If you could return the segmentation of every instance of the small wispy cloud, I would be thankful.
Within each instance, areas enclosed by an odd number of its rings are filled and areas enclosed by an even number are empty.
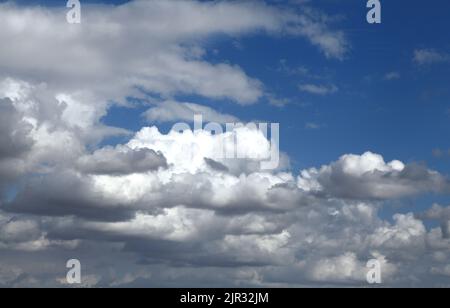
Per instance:
[[[450,62],[450,54],[443,52],[438,51],[434,49],[416,49],[414,52],[413,60],[416,64],[421,65],[429,65],[433,64]]]
[[[432,154],[434,158],[450,158],[450,149],[448,149],[436,148],[432,150]]]
[[[335,85],[327,85],[307,84],[300,84],[299,87],[300,91],[315,95],[319,95],[323,96],[333,94],[337,92],[338,92],[339,88]]]
[[[395,80],[397,80],[401,78],[401,74],[399,72],[393,71],[388,73],[384,76],[384,80],[390,81]]]
[[[312,122],[309,122],[305,124],[305,128],[309,130],[317,130],[322,128],[323,126],[320,124]]]
[[[291,100],[287,98],[279,97],[276,96],[271,94],[268,94],[267,97],[268,101],[270,104],[270,105],[281,108],[291,103]]]

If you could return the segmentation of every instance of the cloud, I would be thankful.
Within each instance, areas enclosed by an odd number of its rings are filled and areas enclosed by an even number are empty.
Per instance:
[[[19,112],[15,109],[11,100],[7,99],[0,100],[0,130],[2,133],[0,136],[0,159],[19,157],[23,154],[31,149],[32,141],[29,137],[29,135],[31,128],[22,118]]]
[[[417,64],[420,65],[430,65],[440,63],[445,63],[450,61],[450,55],[447,54],[433,49],[418,49],[414,51],[413,61]]]
[[[323,96],[333,94],[337,92],[339,90],[337,86],[333,85],[328,86],[326,85],[305,84],[304,84],[300,85],[299,84],[299,88],[302,92],[306,92],[310,94]]]
[[[25,172],[25,163],[26,155],[31,149],[33,145],[33,141],[30,137],[31,126],[27,122],[22,120],[22,115],[15,109],[12,101],[8,99],[0,99],[0,181],[0,189],[10,181]]]
[[[329,30],[332,22],[325,14],[309,9],[290,14],[280,8],[254,2],[155,1],[135,1],[119,6],[86,6],[82,25],[71,27],[64,22],[64,11],[53,8],[20,7],[10,3],[0,5],[0,40],[11,42],[0,49],[1,78],[0,83],[0,178],[3,183],[0,205],[0,286],[65,286],[66,261],[75,257],[82,259],[86,287],[131,286],[222,286],[251,287],[333,285],[365,286],[366,261],[373,258],[381,262],[386,286],[448,285],[446,262],[450,257],[450,246],[445,227],[428,229],[415,213],[396,214],[389,220],[379,210],[390,201],[428,193],[449,191],[447,179],[442,175],[421,165],[397,161],[387,162],[380,154],[346,155],[318,169],[310,168],[297,173],[289,170],[289,158],[283,153],[279,169],[263,171],[259,164],[271,155],[270,141],[262,132],[250,127],[238,127],[234,131],[214,134],[204,131],[162,132],[156,127],[144,127],[135,133],[105,125],[102,121],[114,101],[127,96],[153,94],[164,102],[153,105],[146,114],[155,122],[186,120],[199,111],[210,121],[223,122],[234,118],[193,102],[179,102],[173,99],[178,94],[193,94],[215,99],[229,99],[241,104],[255,103],[265,92],[262,83],[246,74],[243,69],[231,64],[207,62],[204,40],[219,34],[240,36],[262,31],[272,34],[304,36],[329,58],[344,59],[349,46],[342,32]],[[434,207],[429,216],[445,222],[446,209]],[[318,86],[311,91],[323,95],[338,91],[332,86]],[[127,137],[125,144],[109,146],[106,137]],[[241,158],[224,157],[219,148],[236,154],[237,143]]]
[[[1,263],[19,266],[24,276],[5,275],[4,285],[36,286],[37,282],[47,286],[61,286],[66,269],[64,262],[76,255],[84,255],[83,266],[95,275],[88,280],[95,286],[137,285],[180,286],[208,286],[213,267],[216,286],[295,286],[321,284],[362,286],[365,282],[365,263],[372,258],[381,258],[386,272],[386,283],[393,286],[410,284],[417,280],[432,286],[437,276],[426,269],[443,267],[439,260],[450,256],[445,228],[426,230],[422,222],[411,213],[396,215],[392,221],[382,219],[378,213],[380,202],[444,190],[447,184],[445,177],[420,165],[406,165],[399,161],[386,162],[380,154],[344,155],[337,161],[318,169],[306,169],[298,175],[281,168],[270,172],[261,170],[259,162],[270,154],[270,143],[261,132],[250,127],[241,127],[232,132],[214,135],[205,131],[161,132],[155,127],[142,128],[125,144],[112,147],[97,144],[93,153],[88,145],[92,139],[86,132],[102,127],[95,112],[83,107],[82,101],[69,99],[57,100],[47,93],[46,88],[20,82],[8,82],[1,93],[10,98],[4,102],[17,117],[18,128],[26,122],[24,156],[26,175],[12,193],[6,194],[1,203],[0,236]],[[240,141],[240,152],[254,159],[226,159],[217,150],[221,144],[226,149],[235,147],[235,138]],[[106,255],[105,264],[114,264],[114,275],[108,274],[110,267],[99,267],[95,255]],[[87,110],[88,120],[78,124],[75,115]],[[61,270],[47,270],[61,263]],[[30,253],[19,261],[18,256],[24,252]],[[37,255],[41,256],[40,262],[31,262]],[[287,158],[281,161],[287,167]]]
[[[410,282],[402,273],[412,270],[402,268],[411,255],[415,256],[413,264],[432,264],[437,269],[440,265],[428,259],[427,244],[434,253],[447,255],[445,239],[425,230],[422,223],[411,215],[395,215],[393,222],[382,220],[377,213],[377,202],[384,198],[399,198],[433,190],[446,182],[438,173],[413,165],[407,166],[398,160],[388,163],[378,154],[347,155],[335,162],[318,170],[307,169],[298,176],[278,170],[267,172],[260,170],[258,160],[224,159],[213,149],[224,140],[226,148],[235,144],[229,133],[218,135],[193,131],[161,133],[156,127],[142,129],[124,145],[101,147],[92,153],[83,147],[69,155],[37,155],[56,165],[52,168],[38,169],[37,174],[28,178],[10,201],[4,200],[1,209],[9,211],[0,222],[1,235],[2,264],[18,264],[8,260],[4,252],[25,251],[44,254],[46,262],[55,261],[52,250],[69,257],[84,252],[83,245],[93,241],[101,246],[85,252],[86,267],[92,269],[91,285],[104,286],[155,284],[167,286],[186,285],[206,286],[211,267],[218,277],[215,284],[243,286],[300,285],[322,283],[337,285],[364,285],[365,264],[369,258],[380,258],[384,267],[386,281],[393,285],[403,285]],[[35,94],[9,91],[17,96],[15,106],[36,119],[30,123],[58,123],[46,135],[30,133],[39,149],[64,131],[73,143],[85,140],[72,127],[72,120],[63,116],[67,107],[63,105],[56,120],[25,109],[26,103]],[[234,133],[242,138],[241,151],[263,160],[269,153],[269,142],[259,131],[243,126]],[[35,270],[26,278],[5,278],[5,283],[32,286],[35,281],[45,281],[47,286],[60,286],[66,269],[61,261],[63,274]],[[122,272],[111,276],[91,262],[95,254],[104,254],[111,250],[108,263],[122,268]],[[138,263],[146,264],[146,270],[136,268]],[[420,270],[412,272],[420,277]]]
[[[428,220],[435,220],[439,222],[441,227],[442,236],[447,239],[450,238],[450,207],[443,207],[437,204],[434,204],[430,209],[423,213],[417,213],[416,216],[421,219]]]
[[[144,113],[144,117],[150,122],[155,123],[171,122],[184,121],[192,124],[195,115],[202,115],[204,121],[220,123],[236,123],[240,121],[234,116],[226,114],[222,114],[209,107],[192,103],[184,103],[172,101],[165,101],[151,108]]]
[[[428,169],[424,166],[416,164],[405,165],[399,161],[385,162],[382,156],[369,152],[360,156],[356,155],[344,155],[337,161],[329,165],[324,166],[319,169],[314,168],[302,171],[299,181],[299,186],[305,189],[316,193],[339,198],[360,199],[376,199],[374,200],[392,199],[421,194],[427,191],[436,192],[445,192],[448,188],[448,180],[437,172]]]
[[[354,253],[345,253],[343,255],[331,258],[326,258],[319,260],[309,268],[309,275],[311,280],[319,282],[342,282],[363,281],[365,275],[364,266]]]
[[[372,247],[382,248],[396,251],[397,253],[401,253],[402,246],[410,251],[414,249],[420,252],[425,251],[426,239],[426,228],[420,220],[415,219],[412,214],[403,215],[401,214],[396,214],[393,218],[396,224],[392,225],[387,225],[379,227],[369,238]]]
[[[393,71],[388,73],[384,76],[384,80],[390,81],[395,80],[397,80],[401,78],[401,74],[398,72]]]
[[[180,279],[187,278],[195,267],[198,274],[193,284],[205,286],[209,268],[213,267],[223,286],[238,283],[249,286],[268,286],[275,284],[297,285],[317,283],[359,285],[365,283],[365,264],[370,257],[382,260],[386,281],[394,285],[406,283],[404,276],[397,282],[395,274],[413,254],[417,263],[427,256],[426,243],[432,240],[435,247],[444,247],[445,238],[431,238],[422,223],[411,214],[394,216],[393,223],[380,219],[377,213],[378,198],[393,198],[415,194],[417,190],[433,190],[433,186],[423,185],[440,175],[428,170],[408,170],[407,166],[397,160],[386,164],[380,154],[345,155],[338,161],[322,168],[315,174],[309,169],[296,178],[292,173],[265,172],[253,167],[249,169],[248,162],[221,161],[209,147],[218,137],[205,132],[161,133],[155,128],[144,128],[125,145],[100,149],[92,154],[81,155],[87,166],[97,167],[104,171],[94,170],[87,175],[74,171],[54,171],[27,180],[26,185],[6,207],[11,215],[38,215],[32,217],[45,217],[44,222],[27,218],[16,220],[7,219],[1,224],[3,239],[9,249],[30,246],[30,241],[44,253],[51,247],[80,251],[80,246],[73,246],[73,242],[95,241],[104,244],[121,243],[123,252],[108,262],[123,264],[127,273],[132,267],[128,254],[132,254],[131,262],[145,262],[150,270],[126,279],[121,276],[93,280],[96,286],[116,285],[122,281],[127,284],[163,279],[160,285],[181,285]],[[239,132],[251,135],[256,144],[246,144],[249,150],[268,151],[257,132],[244,128]],[[140,164],[155,159],[155,152],[160,157],[165,157],[166,168],[136,168]],[[186,154],[186,149],[199,148],[198,160]],[[347,178],[363,183],[358,186],[346,187]],[[170,277],[162,274],[175,268],[176,275]],[[106,167],[102,165],[102,159],[111,156]],[[444,248],[432,248],[437,253],[446,253]],[[353,198],[369,200],[363,203]],[[73,169],[69,163],[65,168]]]
[[[39,239],[41,233],[40,228],[36,221],[32,220],[18,220],[10,219],[6,221],[2,219],[3,220],[0,225],[0,229],[1,233],[0,240],[3,243],[16,243]]]
[[[21,191],[17,193],[16,197],[4,207],[4,210],[14,213],[23,213],[44,216],[53,216],[60,217],[73,215],[87,219],[102,220],[118,220],[131,219],[134,215],[134,211],[127,207],[124,200],[115,200],[106,195],[101,191],[96,190],[90,177],[84,177],[78,174],[68,171],[56,172],[36,177],[29,180]]]
[[[322,125],[316,123],[310,122],[309,122],[305,124],[305,128],[311,130],[316,130],[322,128]]]
[[[299,35],[305,36],[310,40],[312,44],[320,48],[327,58],[335,58],[340,60],[344,59],[350,49],[350,45],[343,31],[335,31],[333,32],[329,30],[329,26],[330,20],[329,16],[308,7],[303,15],[301,15],[295,18],[298,23],[299,24],[289,29],[290,32]]]
[[[141,173],[162,168],[167,167],[166,159],[161,153],[157,153],[153,150],[141,149],[134,150],[125,146],[117,146],[116,148],[106,147],[96,151],[90,155],[86,155],[80,158],[77,163],[77,167],[82,171],[89,174],[98,174],[121,175],[136,173]]]
[[[56,8],[34,7],[23,8],[10,3],[2,3],[0,9],[0,40],[11,42],[2,48],[0,55],[3,76],[39,82],[43,80],[53,89],[67,93],[80,92],[91,95],[91,102],[113,100],[122,100],[127,96],[144,96],[138,89],[167,96],[178,94],[194,94],[216,99],[229,99],[241,104],[251,104],[257,102],[264,94],[262,82],[250,77],[239,66],[223,63],[211,64],[204,59],[206,51],[202,47],[202,41],[216,35],[240,36],[263,31],[270,34],[284,34],[304,37],[317,46],[329,57],[341,57],[345,54],[347,42],[342,32],[331,30],[323,13],[313,14],[309,11],[295,14],[276,7],[254,2],[227,2],[173,1],[153,0],[149,1],[135,0],[119,6],[83,5],[83,22],[79,25],[70,25],[64,20],[65,12]]]
[[[212,159],[226,166],[232,174],[239,175],[243,173],[247,174],[261,170],[261,162],[266,161],[271,157],[271,143],[261,130],[257,127],[245,125],[240,126],[236,125],[232,130],[222,129],[223,133],[214,134],[206,130],[193,130],[192,128],[183,132],[170,131],[168,134],[162,134],[157,127],[147,127],[143,128],[129,141],[128,146],[135,148],[144,148],[159,151],[164,154],[167,159],[168,164],[172,164],[174,169],[181,172],[189,172],[193,173],[205,170],[206,164],[204,158]],[[288,158],[282,152],[278,170],[283,170],[289,165]]]

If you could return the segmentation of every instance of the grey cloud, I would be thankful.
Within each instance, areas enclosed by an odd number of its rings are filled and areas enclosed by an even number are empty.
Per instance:
[[[91,155],[86,155],[80,158],[77,163],[77,167],[83,172],[90,174],[119,175],[124,175],[134,173],[142,173],[167,167],[167,162],[163,154],[147,149],[134,149],[124,146],[117,146],[116,148],[108,147],[97,150]]]
[[[13,105],[12,101],[8,99],[0,99],[0,160],[10,158],[18,158],[23,154],[31,149],[33,142],[29,135],[31,128],[31,126],[22,120],[22,117]]]
[[[40,230],[40,226],[36,221],[32,220],[23,220],[11,218],[6,221],[0,222],[0,242],[7,243],[16,243],[25,242],[38,239],[41,235]]]
[[[201,232],[194,232],[195,237],[187,241],[183,238],[167,240],[145,228],[134,235],[125,233],[114,223],[100,223],[103,227],[91,225],[85,230],[87,238],[102,241],[124,241],[123,256],[112,263],[115,267],[126,259],[125,255],[129,253],[135,256],[131,259],[148,268],[150,275],[144,280],[153,285],[203,285],[207,276],[213,272],[217,275],[228,273],[229,277],[217,284],[230,286],[239,281],[244,286],[269,286],[273,284],[289,286],[299,285],[334,285],[361,286],[365,284],[365,264],[369,258],[378,258],[383,264],[384,284],[391,286],[404,285],[419,286],[413,280],[423,281],[423,285],[433,285],[424,269],[428,266],[440,266],[434,260],[428,259],[430,255],[424,247],[436,245],[429,243],[423,225],[410,215],[397,215],[394,223],[389,223],[378,218],[374,204],[328,202],[322,206],[299,209],[284,215],[266,213],[262,217],[273,219],[273,223],[282,229],[274,229],[269,225],[265,226],[266,233],[256,233],[244,234],[242,227],[249,223],[245,219],[232,223],[217,216],[189,215],[185,217],[185,224],[192,227],[183,230],[191,232],[191,228],[206,228]],[[176,282],[171,280],[194,270],[201,274],[192,276],[189,282]],[[73,225],[68,225],[64,228],[68,234],[86,226],[75,221]],[[225,225],[241,224],[241,231],[236,232]],[[171,278],[161,274],[161,266],[175,275]],[[433,249],[437,253],[447,254],[448,248]],[[158,222],[161,227],[174,225],[166,224],[163,220]],[[374,251],[378,251],[381,255],[370,255]],[[131,269],[131,263],[125,267]],[[442,284],[446,280],[438,279]]]
[[[417,213],[416,216],[421,219],[428,220],[435,220],[439,222],[440,224],[442,234],[443,238],[449,239],[450,237],[450,207],[443,207],[437,204],[434,204],[430,209],[425,212],[421,213]]]
[[[22,120],[22,116],[15,108],[12,101],[8,99],[0,99],[0,191],[6,186],[10,184],[26,171],[26,156],[32,148],[34,141],[30,136],[30,132],[32,128],[29,124]]]
[[[213,169],[217,171],[225,172],[229,172],[229,168],[224,165],[221,163],[209,158],[204,158],[205,162]]]
[[[170,101],[166,101],[156,105],[144,113],[144,117],[150,122],[162,123],[167,122],[171,122],[184,121],[188,123],[193,123],[195,115],[201,115],[203,120],[203,121],[221,123],[234,123],[239,122],[239,118],[226,114],[222,114],[211,108],[206,106],[191,103]]]
[[[3,210],[15,213],[23,213],[44,216],[67,216],[74,215],[89,219],[110,221],[127,220],[134,217],[134,212],[128,208],[120,201],[113,200],[94,190],[88,178],[84,178],[71,172],[61,172],[38,176],[28,181],[25,187],[17,195],[13,201],[4,204]]]
[[[404,165],[397,161],[386,164],[380,156],[368,152],[361,156],[347,155],[343,157],[338,161],[323,167],[319,170],[313,169],[305,171],[306,177],[299,179],[305,181],[306,186],[312,185],[316,194],[331,197],[366,200],[382,200],[400,198],[417,195],[428,192],[445,193],[449,187],[449,182],[447,178],[435,171],[427,169],[425,165],[415,164]]]

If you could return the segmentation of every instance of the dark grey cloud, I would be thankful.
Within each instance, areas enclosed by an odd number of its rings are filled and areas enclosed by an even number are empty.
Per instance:
[[[414,163],[407,165],[397,161],[385,163],[381,156],[369,152],[360,156],[350,155],[346,155],[342,157],[337,161],[318,170],[314,169],[304,171],[305,175],[302,180],[304,186],[309,189],[318,196],[365,200],[383,200],[401,198],[418,195],[424,193],[430,192],[439,193],[445,193],[449,191],[450,183],[446,177],[435,171],[428,169],[425,165]]]
[[[21,119],[23,118],[13,105],[12,101],[8,99],[0,99],[0,160],[11,158],[18,158],[26,152],[30,150],[33,144],[33,140],[28,136],[32,127]]]
[[[34,141],[29,135],[32,127],[22,119],[22,115],[15,108],[12,101],[8,99],[0,99],[0,192],[5,187],[11,184],[18,176],[24,172],[25,166],[24,160],[26,155],[32,148]]]
[[[95,151],[93,154],[84,156],[78,160],[77,165],[80,171],[88,174],[119,175],[123,175],[135,173],[145,173],[145,172],[167,167],[167,162],[163,154],[149,149],[134,149],[124,146],[119,146],[115,148],[108,147]]]
[[[13,201],[6,203],[2,209],[12,213],[21,213],[45,216],[67,216],[74,215],[88,219],[110,221],[126,220],[131,219],[135,213],[119,200],[119,201],[111,199],[101,193],[94,190],[89,178],[84,178],[72,172],[61,172],[40,176],[36,176],[28,180],[26,185],[17,195]]]
[[[438,222],[440,224],[442,235],[444,238],[449,239],[450,237],[450,207],[444,207],[437,204],[434,204],[430,209],[422,213],[417,213],[416,215],[419,219],[430,220],[434,220]]]

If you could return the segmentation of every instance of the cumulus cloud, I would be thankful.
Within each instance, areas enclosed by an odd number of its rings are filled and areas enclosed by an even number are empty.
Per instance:
[[[344,156],[337,162],[316,171],[315,178],[311,170],[305,171],[298,177],[286,172],[264,172],[258,169],[242,169],[242,164],[234,165],[227,161],[217,162],[210,146],[217,137],[205,132],[171,132],[162,135],[156,128],[144,128],[127,145],[103,149],[82,158],[103,170],[80,175],[76,171],[48,174],[29,180],[27,185],[6,208],[11,212],[47,216],[45,224],[27,220],[3,223],[3,242],[28,243],[37,234],[44,247],[69,245],[73,241],[96,241],[123,244],[123,254],[132,253],[136,261],[151,264],[155,271],[124,280],[128,284],[138,283],[139,277],[152,281],[156,277],[164,277],[164,285],[169,285],[172,278],[162,275],[161,260],[166,264],[183,265],[174,277],[182,277],[194,267],[206,276],[209,266],[224,274],[223,283],[228,285],[240,280],[244,285],[299,284],[317,283],[358,285],[365,282],[365,262],[374,256],[382,261],[386,282],[405,284],[405,280],[396,281],[393,275],[405,261],[411,261],[411,256],[427,258],[426,246],[435,245],[436,253],[446,254],[444,239],[431,238],[423,224],[411,214],[394,216],[394,223],[379,219],[376,201],[364,203],[344,199],[373,199],[402,196],[403,192],[414,193],[416,182],[422,183],[422,172],[409,172],[399,175],[408,167],[397,160],[386,164],[381,156],[371,153]],[[135,168],[127,164],[129,151],[143,151],[151,157],[157,153],[166,158],[166,168]],[[372,186],[395,187],[380,197],[378,189],[368,190],[369,184],[352,195],[342,195],[347,181],[326,182],[322,179],[334,179],[335,173],[341,177],[353,177],[361,182],[367,177]],[[104,151],[111,165],[96,164],[96,157]],[[96,280],[95,285],[117,285],[122,278],[115,277],[109,282]],[[267,151],[261,139],[257,145],[248,144],[249,150]],[[186,156],[185,149],[199,148],[200,156]],[[115,154],[122,158],[125,166],[119,164],[121,172],[109,172],[117,170]],[[406,178],[398,194],[392,176],[397,183],[402,176]],[[242,132],[255,134],[252,139],[257,139],[258,133],[242,127]],[[253,273],[237,273],[243,268],[252,268]],[[197,283],[203,286],[205,276],[200,276]],[[138,156],[136,160],[149,158]]]
[[[167,134],[162,134],[157,127],[146,127],[142,129],[129,141],[128,146],[132,148],[144,148],[162,152],[166,156],[168,164],[173,164],[173,168],[178,171],[189,172],[197,172],[205,170],[207,166],[207,162],[205,158],[214,160],[226,166],[232,174],[239,175],[242,173],[251,173],[255,171],[261,170],[261,163],[270,159],[271,153],[272,145],[265,133],[269,134],[269,130],[266,132],[257,127],[244,125],[237,125],[232,129],[228,129],[221,127],[215,133],[208,131],[206,126],[201,130],[197,130],[189,129],[182,132],[171,131]],[[278,170],[281,170],[287,167],[289,162],[286,156],[281,154],[280,162]]]
[[[447,179],[436,171],[429,170],[425,166],[417,164],[406,165],[402,162],[395,160],[386,164],[382,156],[369,152],[360,156],[356,155],[344,155],[337,161],[329,165],[324,166],[319,169],[314,168],[302,171],[299,181],[299,186],[316,194],[339,198],[380,200],[387,199],[392,199],[416,195],[426,192],[445,192],[448,188],[449,183]]]
[[[134,262],[151,264],[151,274],[147,271],[101,279],[96,274],[91,285],[102,286],[123,284],[135,285],[156,279],[164,279],[163,285],[177,285],[175,280],[190,276],[193,267],[198,269],[197,284],[203,286],[210,266],[223,276],[220,280],[223,286],[238,283],[246,286],[295,285],[320,283],[357,285],[365,282],[365,263],[375,255],[383,261],[385,277],[390,283],[407,283],[403,280],[395,281],[392,274],[413,255],[425,258],[427,245],[434,245],[435,254],[447,254],[444,238],[433,237],[412,214],[394,216],[394,224],[378,218],[376,200],[413,195],[419,191],[430,191],[444,183],[444,178],[437,173],[417,166],[409,167],[399,161],[386,162],[379,154],[345,155],[338,161],[322,168],[305,170],[299,176],[278,170],[267,172],[260,169],[258,162],[266,158],[270,150],[269,140],[259,131],[248,127],[239,127],[233,132],[214,135],[206,131],[191,131],[162,133],[155,127],[142,129],[125,145],[101,148],[91,153],[81,148],[77,159],[68,161],[54,160],[58,167],[42,169],[41,174],[28,179],[24,188],[2,206],[8,213],[0,224],[2,249],[45,251],[57,247],[61,251],[79,251],[79,242],[121,243],[120,253],[111,262],[118,262],[128,269],[135,266],[126,263],[126,254],[132,254]],[[225,159],[214,148],[223,143],[225,149],[235,146],[234,137],[243,138],[240,150],[256,159]],[[172,277],[164,275],[173,266],[183,264]],[[44,221],[24,217],[28,214],[45,217]],[[33,285],[29,279],[20,280],[20,285]],[[70,126],[64,120],[61,125],[70,133]],[[17,99],[17,105],[22,109],[24,103]],[[365,199],[369,204],[349,199]],[[77,135],[71,135],[74,140],[83,140]],[[43,141],[35,136],[37,144]],[[5,280],[10,286],[13,280]],[[19,220],[10,215],[19,215]]]

